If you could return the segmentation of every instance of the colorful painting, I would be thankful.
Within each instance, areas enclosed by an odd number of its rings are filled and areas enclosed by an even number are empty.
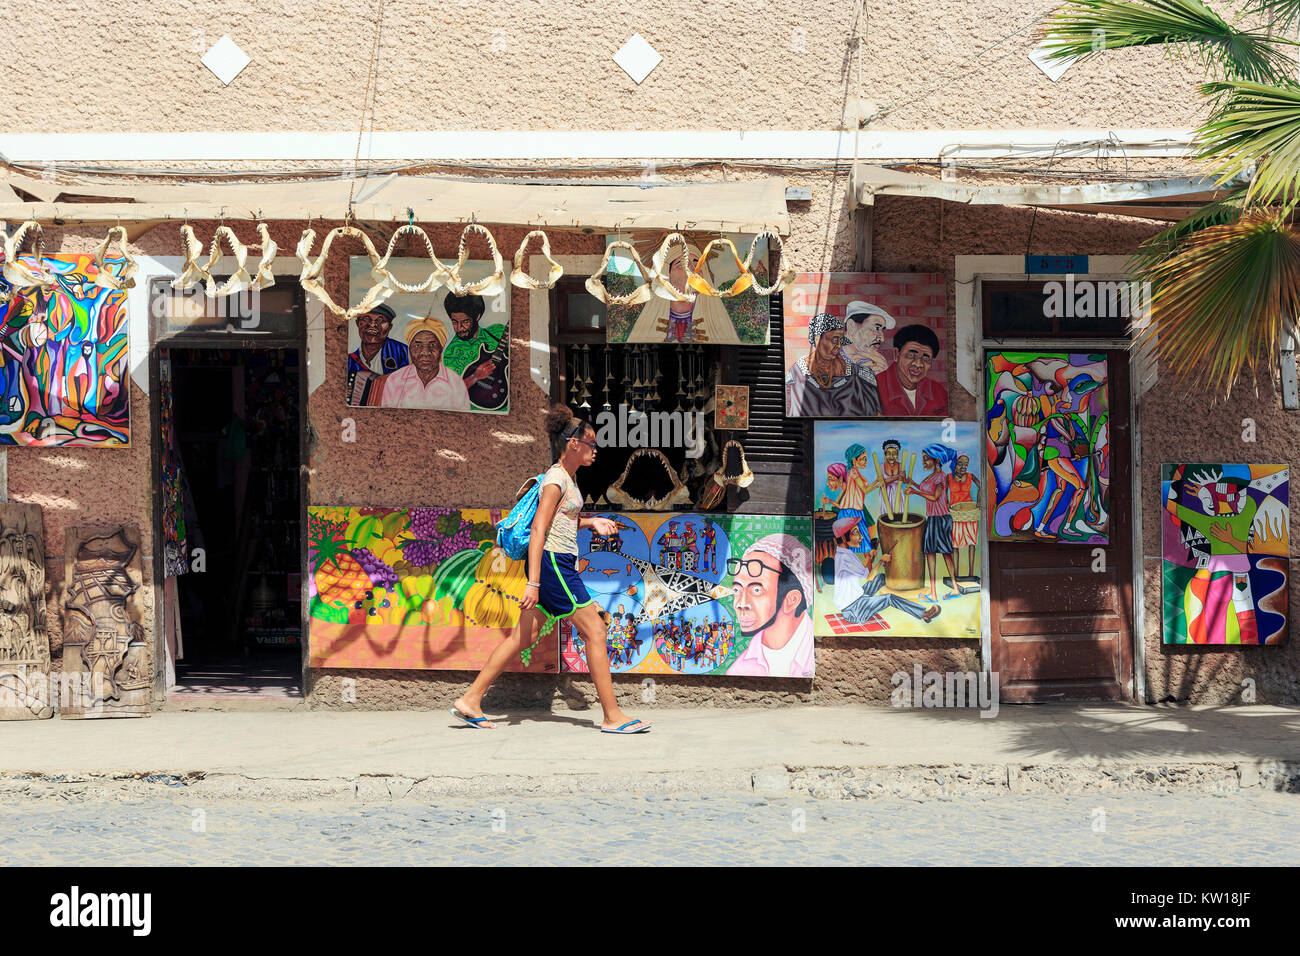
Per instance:
[[[1289,534],[1289,473],[1286,465],[1169,463],[1162,467],[1163,609],[1163,638],[1165,644],[1283,644],[1287,638]]]
[[[353,668],[477,670],[517,623],[525,581],[524,561],[512,561],[495,544],[495,525],[500,512],[432,507],[402,509],[312,506],[308,510],[308,565],[310,572],[310,662],[312,667]],[[507,669],[532,672],[557,672],[557,642],[553,633],[522,653]]]
[[[942,273],[803,273],[783,292],[786,414],[793,417],[840,418],[945,416],[948,412],[946,339],[947,279]]]
[[[770,296],[757,293],[752,288],[730,297],[696,294],[692,302],[676,302],[656,294],[643,304],[607,306],[607,340],[611,343],[678,343],[708,345],[767,345],[770,341]],[[688,290],[688,267],[714,288],[725,292],[740,275],[740,269],[729,249],[716,247],[706,263],[698,264],[702,250],[719,235],[685,233],[689,249],[677,244],[670,246],[664,268],[675,289]],[[610,257],[605,276],[606,287],[613,295],[626,295],[645,282],[631,258],[618,250]],[[771,283],[767,239],[763,239],[752,257],[748,256],[755,237],[727,234],[742,259],[752,258],[751,274],[763,286]],[[626,233],[607,237],[608,242],[619,240],[633,243],[647,268],[664,237],[663,233]]]
[[[715,388],[715,430],[747,430],[749,426],[749,386],[720,385]]]
[[[356,406],[412,408],[502,414],[509,412],[510,309],[508,282],[495,296],[473,295],[458,296],[445,287],[421,294],[397,293],[351,322],[348,329],[347,403]],[[431,267],[428,259],[394,258],[388,268],[400,282],[414,286],[426,277]],[[351,258],[350,293],[355,306],[372,283],[370,260],[366,257]],[[493,273],[491,261],[469,261],[461,268],[465,282],[477,281]]]
[[[0,308],[0,445],[123,447],[130,445],[128,341],[126,292],[105,290],[94,282],[98,272],[91,255],[44,256],[43,263],[57,279],[48,292],[35,287],[15,295]],[[121,259],[106,262],[121,267]]]
[[[980,637],[981,606],[980,507],[984,492],[978,479],[979,424],[948,421],[942,422],[894,421],[816,422],[814,440],[814,479],[815,632],[818,637],[873,635],[955,638]]]
[[[585,529],[579,532],[579,568],[584,585],[608,619],[611,669],[617,673],[708,675],[808,678],[814,675],[812,614],[811,522],[807,518],[778,516],[621,513],[603,515],[618,523],[618,532],[606,538]],[[587,672],[585,649],[577,630],[567,623],[560,627],[563,671]]]
[[[165,357],[159,359],[160,457],[162,506],[162,535],[164,551],[164,577],[174,577],[189,571],[189,552],[185,512],[186,487],[174,419],[174,396],[171,358]]]
[[[1028,541],[1041,540],[1080,544],[1107,544],[1109,539],[1110,427],[1107,360],[1103,355],[1072,353],[1002,352],[987,355],[986,440],[991,509],[989,515],[990,538]]]

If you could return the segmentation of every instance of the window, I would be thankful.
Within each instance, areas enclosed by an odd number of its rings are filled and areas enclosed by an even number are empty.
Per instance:
[[[1136,303],[1133,284],[1125,281],[1073,278],[1068,282],[1062,277],[1029,282],[984,283],[982,289],[984,335],[993,339],[1034,338],[1128,338],[1128,325]]]
[[[553,364],[552,371],[552,399],[593,422],[599,431],[604,426],[619,430],[632,425],[626,413],[701,412],[712,395],[721,350],[717,347],[645,344],[610,344],[606,342],[605,307],[585,290],[582,277],[562,279],[551,292]],[[636,449],[623,442],[627,434],[615,435],[616,443],[600,448],[595,464],[579,473],[578,482],[584,496],[604,509],[620,510],[619,506],[608,503],[607,492],[621,478]],[[678,478],[685,469],[691,492],[707,475],[693,473],[695,460],[686,458],[686,436],[678,432],[679,420],[666,438],[662,435],[659,448]],[[673,475],[656,474],[653,465],[634,468],[622,488],[634,498],[659,497],[672,490]],[[678,508],[689,511],[693,503]]]

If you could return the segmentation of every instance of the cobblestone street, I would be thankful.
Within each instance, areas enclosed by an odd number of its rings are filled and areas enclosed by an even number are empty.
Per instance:
[[[1142,865],[1296,865],[1300,849],[1292,835],[1300,821],[1300,796],[1268,793],[1213,795],[1137,793],[1121,795],[959,797],[954,799],[833,801],[729,795],[508,798],[495,802],[455,798],[432,806],[289,805],[222,802],[203,805],[170,800],[68,803],[54,800],[0,805],[3,865],[160,864],[626,864],[677,865],[737,864]]]

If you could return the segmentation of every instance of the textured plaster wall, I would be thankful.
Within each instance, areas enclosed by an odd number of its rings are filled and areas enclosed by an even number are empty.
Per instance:
[[[383,6],[374,97],[374,129],[826,129],[840,126],[848,97],[863,97],[883,112],[873,126],[884,129],[1186,127],[1195,123],[1199,71],[1194,59],[1171,60],[1158,50],[1117,51],[1091,64],[1075,66],[1055,85],[1025,58],[1037,41],[1033,22],[1059,5],[1057,0],[969,0],[937,6],[930,0],[901,0],[867,4],[869,17],[856,21],[857,0],[813,0],[749,6],[714,0],[681,0],[652,4],[618,0],[388,0]],[[359,127],[374,32],[376,3],[303,0],[187,0],[160,5],[98,0],[72,6],[9,0],[6,35],[13,49],[77,50],[77,56],[8,57],[0,65],[0,87],[10,112],[5,131],[41,132],[350,130]],[[612,54],[638,31],[665,59],[639,87],[611,61]],[[225,88],[198,60],[225,33],[253,59],[231,86]],[[100,75],[86,70],[90,63],[114,64]]]

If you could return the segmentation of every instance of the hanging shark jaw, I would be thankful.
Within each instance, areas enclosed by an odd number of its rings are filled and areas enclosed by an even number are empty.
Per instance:
[[[715,475],[715,479],[722,485],[734,485],[742,488],[747,487],[753,482],[754,476],[748,465],[743,448],[738,441],[733,439],[727,442],[723,450],[723,465]]]
[[[635,451],[630,457],[624,471],[617,481],[608,489],[606,496],[611,503],[626,508],[639,508],[651,511],[667,511],[677,506],[691,503],[689,491],[680,480],[665,455],[657,449],[643,448]],[[629,476],[633,476],[628,490],[624,487],[629,481]]]

